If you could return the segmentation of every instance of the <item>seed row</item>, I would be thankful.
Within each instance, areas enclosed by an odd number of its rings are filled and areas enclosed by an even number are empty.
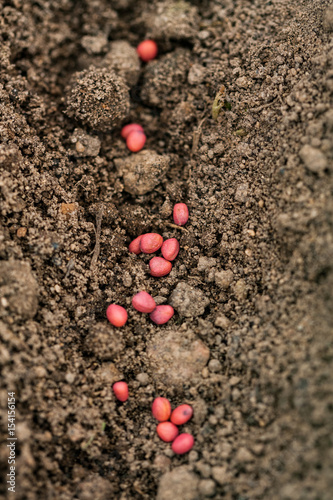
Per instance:
[[[190,405],[182,404],[172,411],[170,402],[165,398],[157,397],[152,404],[152,414],[159,422],[156,429],[157,433],[161,440],[172,443],[172,450],[177,454],[184,454],[191,450],[194,444],[194,437],[187,433],[179,434],[178,426],[182,425],[189,421],[194,413]],[[155,256],[149,262],[150,275],[154,277],[163,277],[170,273],[173,263],[179,252],[180,246],[177,238],[171,238],[164,241],[162,236],[156,233],[146,233],[135,238],[129,245],[129,252],[138,255],[142,253],[151,254],[161,250],[163,257]],[[142,313],[149,314],[152,321],[156,324],[161,325],[167,323],[175,313],[171,305],[156,305],[155,301],[152,296],[145,291],[139,291],[132,299],[132,307]],[[143,127],[136,123],[131,123],[124,126],[121,131],[121,136],[126,142],[127,148],[132,152],[138,152],[145,146],[146,138]],[[127,323],[128,315],[124,307],[117,304],[110,304],[107,309],[106,314],[108,320],[113,326],[122,327]],[[155,58],[158,52],[157,44],[152,40],[145,40],[138,45],[137,52],[143,62],[147,62]],[[182,226],[187,223],[189,216],[188,206],[184,203],[176,203],[173,210],[173,219],[175,224]],[[118,381],[113,386],[115,397],[122,402],[128,401],[129,393],[128,384],[124,381]]]

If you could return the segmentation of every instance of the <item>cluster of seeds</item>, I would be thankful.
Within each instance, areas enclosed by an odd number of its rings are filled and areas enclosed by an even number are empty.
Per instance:
[[[144,146],[146,142],[146,136],[143,128],[140,124],[132,123],[127,125],[122,128],[121,133],[122,138],[126,141],[126,145],[128,149],[132,152],[139,152]],[[148,62],[156,58],[158,52],[158,48],[156,42],[152,40],[145,40],[139,44],[137,48],[137,53],[143,62]]]
[[[166,442],[172,442],[172,449],[175,454],[184,454],[191,450],[194,445],[194,439],[192,435],[188,433],[183,433],[179,434],[178,426],[184,425],[186,423],[190,420],[193,414],[193,408],[187,404],[183,404],[172,410],[169,400],[163,397],[158,397],[153,401],[152,408],[152,416],[159,422],[156,428],[156,431],[160,439]],[[122,381],[114,383],[113,390],[116,397],[119,401],[124,402],[128,399],[129,392],[127,383]]]
[[[150,274],[154,277],[163,277],[170,273],[172,266],[172,262],[178,255],[180,246],[176,238],[171,238],[164,241],[162,236],[156,233],[147,233],[136,238],[129,244],[129,251],[137,255],[141,253],[150,254],[154,253],[161,249],[162,257],[155,256],[149,261]],[[150,319],[155,323],[160,325],[164,324],[170,320],[174,314],[174,310],[172,306],[168,305],[161,305],[157,306],[153,298],[146,291],[141,291],[134,296],[132,300],[132,306],[138,311],[143,313],[150,314]],[[124,326],[128,318],[128,314],[124,307],[117,304],[110,304],[107,309],[106,314],[107,318],[113,326],[120,327]],[[184,225],[188,221],[189,213],[186,203],[179,203],[174,206],[173,214],[174,222],[179,225]]]
[[[172,450],[177,454],[184,454],[191,450],[194,444],[194,437],[187,433],[179,434],[178,426],[182,425],[189,421],[193,414],[193,408],[186,404],[181,405],[172,411],[170,402],[165,398],[159,397],[154,400],[152,407],[152,414],[159,422],[156,430],[159,437],[166,442],[172,442]],[[129,251],[137,255],[141,253],[151,254],[161,250],[163,257],[155,256],[149,261],[150,274],[154,277],[163,277],[170,273],[172,267],[172,263],[179,253],[180,246],[177,238],[171,238],[164,241],[162,236],[156,233],[146,233],[135,238],[129,245]],[[132,307],[142,313],[149,314],[151,319],[155,324],[162,325],[169,321],[175,313],[171,305],[161,305],[157,306],[152,296],[145,291],[141,291],[132,298]],[[138,152],[145,146],[146,136],[141,125],[132,122],[121,129],[121,136],[126,142],[127,148],[133,152]],[[111,324],[117,327],[123,327],[129,318],[125,308],[117,304],[110,304],[107,309],[106,315]],[[157,44],[152,40],[145,40],[138,45],[137,52],[142,61],[147,62],[154,59],[158,52]],[[173,217],[175,224],[182,226],[187,223],[189,216],[188,206],[184,203],[177,203],[173,210]],[[127,382],[119,381],[112,386],[116,398],[122,402],[128,401],[129,393]]]
[[[127,125],[122,128],[121,133],[122,138],[126,140],[126,144],[128,149],[132,152],[137,152],[141,150],[144,146],[146,141],[146,136],[143,129],[141,125],[134,123],[132,123]]]
[[[158,435],[164,442],[172,442],[172,450],[177,454],[184,454],[191,450],[194,444],[194,439],[192,435],[187,433],[179,434],[178,426],[185,424],[190,420],[193,414],[193,410],[191,406],[186,404],[183,404],[179,406],[172,411],[170,401],[163,397],[157,397],[152,404],[152,414],[159,422],[156,429]]]

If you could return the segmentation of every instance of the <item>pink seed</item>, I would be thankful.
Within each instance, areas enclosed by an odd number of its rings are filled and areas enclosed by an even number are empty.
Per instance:
[[[136,49],[139,56],[142,60],[142,61],[147,62],[156,58],[158,52],[158,48],[156,42],[152,40],[145,40],[139,44]]]
[[[123,139],[127,139],[128,136],[131,132],[135,131],[139,131],[143,133],[144,131],[143,127],[140,125],[135,123],[131,123],[123,127],[121,131],[121,136]]]
[[[142,235],[140,235],[131,242],[129,246],[129,251],[137,255],[141,253],[140,243],[141,241]]]
[[[172,266],[171,262],[168,261],[161,257],[154,257],[150,260],[149,264],[150,270],[150,274],[155,277],[161,277],[166,275],[170,273]]]
[[[143,132],[139,131],[131,131],[126,140],[126,144],[128,149],[132,152],[136,152],[140,151],[144,147],[146,140],[146,136]]]
[[[128,390],[128,386],[126,382],[116,382],[113,386],[112,388],[116,397],[119,401],[124,402],[128,399],[129,392]]]
[[[146,292],[145,291],[141,291],[134,296],[132,300],[132,304],[134,308],[140,312],[145,313],[150,313],[156,308],[156,304],[152,296]]]
[[[193,414],[193,409],[190,405],[184,404],[177,407],[177,408],[172,411],[171,418],[171,422],[176,425],[182,425],[189,421]]]
[[[178,241],[174,238],[172,238],[164,241],[162,246],[161,249],[162,254],[165,259],[169,261],[173,261],[177,256],[178,255],[180,246]]]
[[[161,439],[166,442],[172,442],[177,436],[179,432],[178,428],[176,426],[170,422],[165,421],[158,424],[156,429],[157,433],[160,438]]]
[[[174,205],[173,213],[173,217],[175,224],[182,226],[186,224],[188,220],[189,216],[188,206],[184,203],[178,203]]]
[[[150,319],[156,324],[161,325],[166,323],[171,319],[174,314],[174,309],[169,305],[158,305],[160,306],[156,306],[155,310],[150,314]]]
[[[116,304],[110,304],[107,309],[106,314],[107,318],[111,324],[117,327],[121,327],[124,326],[127,321],[128,316],[126,311],[123,307]]]
[[[154,417],[155,418],[159,421],[161,422],[166,421],[168,420],[171,414],[171,405],[168,399],[167,399],[163,397],[158,397],[153,401],[152,408],[152,413]]]
[[[187,433],[183,433],[183,434],[178,435],[175,439],[172,444],[172,450],[177,454],[184,454],[191,450],[194,444],[194,440],[193,436]]]
[[[163,241],[163,237],[160,235],[156,233],[147,233],[143,235],[140,242],[140,245],[141,251],[148,254],[153,253],[160,249],[162,245]]]

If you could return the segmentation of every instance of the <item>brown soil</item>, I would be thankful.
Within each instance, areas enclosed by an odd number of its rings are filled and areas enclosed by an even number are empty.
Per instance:
[[[333,11],[328,0],[215,0],[159,5],[146,1],[3,0],[0,12],[0,194],[1,223],[0,252],[1,417],[3,436],[7,438],[7,391],[16,393],[16,495],[9,494],[4,480],[1,493],[15,499],[99,500],[126,499],[330,500],[333,496],[332,301],[333,278],[332,193],[333,151]],[[191,453],[178,457],[157,437],[149,406],[157,395],[168,397],[174,406],[185,401],[194,406],[194,418],[184,428],[195,436],[196,444]],[[181,250],[170,275],[159,279],[148,276],[148,256],[129,255],[128,244],[135,236],[151,230],[180,240]],[[130,85],[130,112],[121,123],[138,122],[145,128],[152,169],[138,168],[120,136],[119,120],[128,113],[128,91],[121,77]],[[143,288],[161,303],[173,303],[177,313],[167,325],[159,327],[130,307],[132,295]],[[139,66],[131,49],[148,36],[157,37],[160,51],[157,61]],[[127,306],[130,321],[118,330],[108,324],[104,312],[111,301]],[[191,215],[184,231],[171,226],[173,203],[186,201]],[[111,389],[113,381],[127,379],[131,396],[125,404],[116,402]],[[214,121],[211,109],[215,96],[224,84],[226,104]],[[2,477],[8,473],[8,450],[5,441],[0,450]],[[109,56],[111,43],[122,39],[129,43],[113,45],[123,53]],[[121,65],[124,52],[133,63]],[[107,104],[113,116],[108,129]],[[120,104],[115,107],[111,91]]]

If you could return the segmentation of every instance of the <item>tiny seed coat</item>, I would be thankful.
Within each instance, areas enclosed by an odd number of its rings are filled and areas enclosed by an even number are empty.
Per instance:
[[[170,418],[171,412],[171,405],[168,399],[163,397],[158,397],[153,401],[152,408],[152,413],[154,417],[155,418],[159,421],[162,422],[166,421]]]
[[[145,313],[150,313],[156,308],[156,304],[152,296],[146,292],[145,291],[141,291],[134,296],[132,300],[132,306],[137,310],[140,312]]]
[[[177,256],[179,252],[180,245],[176,238],[172,238],[164,241],[162,246],[161,248],[161,252],[164,258],[169,261],[173,261]]]
[[[124,402],[128,399],[129,394],[128,387],[127,383],[125,382],[120,381],[115,383],[112,388],[114,393],[116,397],[119,401]]]
[[[190,405],[186,404],[182,404],[173,410],[171,416],[171,422],[175,424],[176,425],[182,425],[189,421],[191,418],[193,414],[193,409]]]
[[[127,321],[128,317],[127,311],[121,306],[116,304],[110,304],[107,309],[106,314],[107,318],[112,325],[116,327],[120,327],[124,326]]]
[[[143,235],[142,236],[140,242],[140,247],[141,251],[147,254],[153,253],[160,249],[163,243],[163,237],[160,235],[156,233],[147,233]]]
[[[188,206],[184,203],[177,203],[179,204],[175,204],[173,211],[173,217],[175,224],[182,226],[186,224],[188,220],[189,216]]]
[[[156,429],[157,433],[160,438],[161,439],[166,442],[171,442],[176,438],[179,433],[177,426],[170,422],[166,421],[158,424]]]
[[[171,262],[161,257],[154,257],[150,260],[149,264],[150,270],[150,274],[155,277],[162,277],[170,273],[172,266]]]
[[[194,445],[194,440],[193,436],[187,433],[183,433],[183,434],[178,435],[175,439],[172,444],[172,450],[177,454],[184,454],[191,450]]]
[[[172,306],[168,305],[158,305],[160,306],[156,306],[155,310],[150,314],[150,319],[156,324],[161,325],[166,323],[171,319],[174,314],[174,310]]]

